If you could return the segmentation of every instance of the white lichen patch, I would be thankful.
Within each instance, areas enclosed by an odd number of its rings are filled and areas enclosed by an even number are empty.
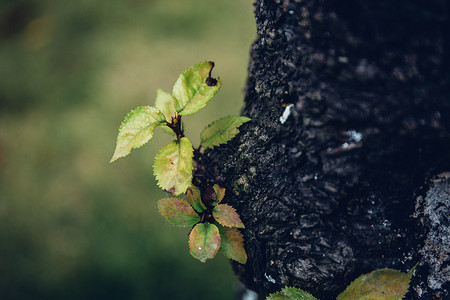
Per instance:
[[[274,279],[269,275],[266,273],[264,273],[265,278],[270,282],[272,283],[276,283],[275,279]]]
[[[363,134],[353,129],[344,132],[343,134],[345,134],[346,141],[339,146],[335,148],[328,148],[327,151],[330,154],[336,154],[340,153],[344,151],[347,151],[362,147]]]
[[[351,142],[358,143],[362,140],[363,136],[362,133],[359,132],[355,130],[348,130],[345,132],[348,137],[349,137]]]
[[[283,112],[279,119],[281,124],[284,124],[287,120],[291,113],[291,109],[292,109],[294,105],[292,104],[291,104],[287,106]]]
[[[416,215],[422,210],[423,217],[430,226],[424,246],[420,251],[424,261],[428,263],[429,267],[429,274],[427,278],[427,286],[434,290],[441,289],[450,281],[450,268],[448,265],[448,257],[450,257],[450,228],[448,211],[450,210],[450,179],[444,179],[440,181],[434,181],[427,192],[426,197],[417,197],[416,210],[419,209]]]
[[[347,61],[349,61],[347,57],[341,56],[339,58],[338,56],[338,61],[341,63],[345,63],[345,64],[349,62]]]

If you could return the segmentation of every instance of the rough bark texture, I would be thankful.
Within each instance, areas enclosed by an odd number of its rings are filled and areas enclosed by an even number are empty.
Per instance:
[[[245,224],[245,244],[249,258],[246,265],[233,264],[235,271],[244,283],[263,297],[287,285],[301,288],[321,299],[333,299],[353,280],[360,275],[379,268],[391,268],[407,271],[419,262],[407,299],[431,299],[435,296],[448,297],[450,273],[449,178],[450,164],[450,39],[449,2],[442,0],[413,1],[311,0],[257,0],[255,4],[258,37],[252,48],[248,85],[243,113],[254,121],[243,126],[242,133],[227,145],[208,151],[199,158],[200,164],[195,174],[198,185],[220,183],[227,188],[226,200],[237,209]]]

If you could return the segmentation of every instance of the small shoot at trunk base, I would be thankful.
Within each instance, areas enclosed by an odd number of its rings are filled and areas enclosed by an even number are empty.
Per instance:
[[[196,187],[192,184],[187,190],[187,199],[169,198],[159,200],[158,206],[161,213],[170,223],[180,227],[186,227],[195,225],[191,233],[189,241],[190,251],[193,256],[203,262],[207,259],[214,257],[217,251],[214,247],[205,247],[208,245],[215,245],[218,243],[207,243],[207,245],[198,245],[202,240],[205,244],[209,236],[209,230],[213,230],[218,229],[220,250],[225,256],[242,264],[246,264],[247,256],[244,246],[244,239],[242,233],[237,229],[245,227],[236,211],[233,207],[227,204],[217,204],[218,195],[216,195],[215,190],[221,191],[220,201],[225,194],[225,189],[216,184],[214,187],[208,186],[203,193]]]

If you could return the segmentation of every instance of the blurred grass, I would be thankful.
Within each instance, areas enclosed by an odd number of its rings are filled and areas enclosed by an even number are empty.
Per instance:
[[[224,87],[201,113],[186,118],[187,134],[197,146],[201,128],[221,116],[239,113],[242,103],[249,50],[255,35],[252,0],[219,1],[191,0],[52,1],[48,0],[10,1],[2,0],[0,4],[0,299],[233,299],[237,284],[228,261],[220,254],[212,261],[202,264],[191,257],[187,248],[188,230],[172,227],[157,212],[156,200],[165,195],[156,187],[151,168],[156,151],[171,140],[165,133],[157,133],[150,144],[113,164],[108,163],[113,152],[118,126],[128,111],[140,105],[153,104],[157,87],[169,91],[178,75],[191,65],[206,60],[215,60],[216,67],[213,74],[222,77]]]

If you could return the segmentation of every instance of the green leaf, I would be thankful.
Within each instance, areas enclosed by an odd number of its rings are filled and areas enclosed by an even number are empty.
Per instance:
[[[131,151],[144,145],[152,138],[154,128],[161,125],[165,124],[165,117],[159,110],[154,107],[148,106],[143,106],[135,109],[130,112],[120,126],[118,135],[116,148],[113,156],[110,162],[114,161],[121,157],[127,156]]]
[[[161,214],[171,223],[176,226],[183,227],[188,227],[192,226],[196,224],[200,221],[200,217],[189,204],[185,200],[176,198],[166,198],[158,200],[158,207]]]
[[[215,220],[222,225],[228,227],[230,227],[245,228],[245,227],[235,209],[231,206],[227,204],[220,204],[215,207],[214,208],[212,213]]]
[[[202,212],[206,210],[206,208],[201,199],[201,195],[200,190],[196,187],[192,185],[187,190],[187,200],[192,207],[198,212]]]
[[[220,203],[223,199],[224,198],[226,189],[221,187],[217,184],[216,183],[213,187],[214,190],[216,194],[217,198],[217,203]]]
[[[216,254],[220,246],[221,242],[220,236],[218,228],[214,224],[206,223],[200,223],[195,225],[190,234],[189,239],[189,246],[191,255],[202,262],[204,262],[208,259],[213,258]]]
[[[158,128],[162,129],[165,133],[176,136],[175,132],[169,127],[168,126],[164,124],[165,125],[158,126]]]
[[[267,300],[319,300],[310,294],[302,290],[292,287],[285,287],[280,291],[269,295],[266,299]]]
[[[175,102],[171,94],[167,93],[160,89],[158,89],[155,104],[156,108],[157,108],[163,113],[165,117],[167,122],[171,122],[172,118],[176,117]]]
[[[203,129],[200,136],[201,141],[201,145],[205,148],[212,148],[215,146],[226,143],[234,137],[239,133],[238,127],[252,119],[240,116],[227,116],[215,121]]]
[[[391,300],[402,299],[408,291],[409,285],[413,272],[405,273],[391,269],[379,269],[359,277],[348,286],[345,291],[338,296],[337,300],[345,300],[350,299],[359,300],[368,299]]]
[[[193,148],[191,142],[186,137],[182,137],[179,142],[175,140],[160,150],[158,154],[156,155],[153,167],[154,173],[158,182],[158,186],[174,195],[178,195],[186,192],[186,189],[191,185],[192,177]]]
[[[210,77],[210,72],[214,66],[214,62],[204,62],[191,67],[180,75],[174,85],[172,95],[175,100],[175,107],[177,112],[181,115],[189,115],[195,113],[205,106],[210,99],[216,94],[221,86],[221,82],[220,79],[215,79]]]
[[[174,136],[176,136],[175,132],[169,127],[165,124],[161,125],[157,127],[161,129],[166,133]],[[179,120],[180,124],[181,130],[184,130],[184,125],[182,120]]]
[[[242,264],[245,264],[247,260],[247,255],[245,251],[244,244],[244,239],[242,233],[238,229],[234,228],[226,228],[222,226],[219,226],[219,230],[221,239],[221,245],[220,249],[223,254],[230,259],[232,259]]]

